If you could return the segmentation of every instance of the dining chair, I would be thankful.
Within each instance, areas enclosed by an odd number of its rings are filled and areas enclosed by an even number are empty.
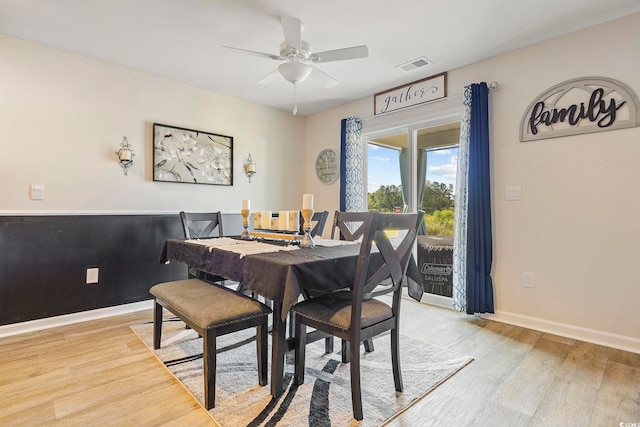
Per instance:
[[[322,236],[329,214],[329,211],[318,211],[313,214],[311,221],[312,228],[310,232],[311,237],[318,235]],[[303,230],[304,220],[300,212],[300,235],[304,234],[304,228]]]
[[[318,235],[322,236],[329,215],[329,211],[319,211],[314,213],[311,220],[312,224],[312,228],[310,232],[311,237]],[[325,353],[333,353],[334,343],[333,336],[325,336]],[[290,312],[288,317],[289,333],[290,337],[294,335],[295,324],[295,320],[292,313]],[[304,220],[300,212],[300,235],[304,234],[303,225]],[[303,298],[310,298],[309,294],[303,291]],[[317,336],[315,340],[323,339],[323,336]]]
[[[391,214],[375,212],[368,213],[365,222],[353,285],[349,290],[340,291],[305,300],[293,306],[296,326],[295,335],[295,359],[294,378],[297,385],[304,384],[306,328],[308,326],[340,338],[348,343],[350,355],[350,375],[353,415],[356,420],[363,420],[360,369],[360,342],[390,330],[391,342],[391,360],[395,389],[399,392],[403,391],[399,349],[399,333],[398,329],[402,290],[417,234],[417,230],[423,219],[424,211],[418,213],[402,214]],[[386,232],[399,234],[399,244],[393,246]],[[392,301],[391,305],[375,298],[381,295],[391,293]],[[380,286],[381,281],[390,277],[391,286]]]
[[[222,219],[222,214],[220,211],[214,212],[189,212],[181,211],[180,216],[184,237],[186,239],[224,237]],[[204,281],[225,286],[235,286],[237,291],[242,291],[242,287],[239,283],[228,280],[221,276],[215,275],[198,270],[188,265],[188,278],[197,278]]]
[[[362,238],[365,230],[366,219],[368,218],[370,212],[357,212],[335,211],[332,224],[331,239],[336,239],[348,241],[356,241]],[[342,341],[341,345],[342,363],[349,363],[349,353],[346,346],[346,342]],[[373,339],[369,339],[364,342],[365,351],[370,352],[374,351]]]
[[[181,211],[180,216],[183,232],[184,239],[210,238],[213,237],[223,237],[222,216],[221,212],[213,212],[197,213]],[[210,282],[220,282],[226,279],[222,277],[212,275],[188,266],[188,270],[189,278],[198,278]]]

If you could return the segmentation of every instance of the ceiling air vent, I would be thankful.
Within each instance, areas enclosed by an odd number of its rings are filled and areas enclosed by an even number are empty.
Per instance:
[[[432,61],[431,61],[425,57],[420,57],[416,59],[415,59],[403,64],[397,66],[397,67],[402,69],[405,71],[410,71],[427,65],[432,63]]]

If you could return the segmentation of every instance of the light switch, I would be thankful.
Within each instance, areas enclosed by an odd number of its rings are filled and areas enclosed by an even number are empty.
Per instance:
[[[32,200],[44,200],[45,198],[45,192],[44,185],[31,185],[30,192],[31,201]]]
[[[521,200],[521,187],[519,186],[512,186],[508,187],[505,187],[505,200],[510,201],[517,201]]]

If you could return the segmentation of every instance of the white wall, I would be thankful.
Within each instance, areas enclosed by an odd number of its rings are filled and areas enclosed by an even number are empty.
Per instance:
[[[474,82],[498,80],[500,87],[490,95],[492,146],[492,200],[494,227],[494,255],[493,276],[495,288],[496,319],[640,352],[640,318],[638,308],[640,297],[640,197],[637,187],[640,182],[640,128],[636,128],[520,143],[518,134],[521,118],[530,102],[551,86],[569,79],[586,76],[602,76],[620,80],[640,95],[640,13],[629,16],[448,72],[448,93],[453,95],[462,93],[464,85]],[[339,120],[347,116],[371,117],[373,110],[373,97],[307,117],[307,164],[323,147],[339,147]],[[318,200],[334,206],[338,203],[339,183],[324,187],[313,178],[313,170],[307,172],[307,190],[315,193]],[[504,201],[504,187],[513,185],[522,186],[522,202]],[[525,271],[534,273],[534,289],[522,287],[522,275]]]
[[[304,162],[304,117],[145,74],[9,37],[0,35],[0,51],[3,55],[0,76],[0,213],[81,212],[177,212],[181,210],[208,210],[239,211],[242,198],[250,198],[254,209],[274,210],[299,208],[304,190],[304,179],[291,179],[291,165]],[[219,186],[153,182],[152,165],[152,126],[154,122],[234,136],[234,186]],[[124,176],[115,155],[123,136],[127,137],[136,154],[128,176]],[[257,165],[257,174],[249,185],[241,167],[250,152]],[[29,184],[45,185],[46,201],[33,201],[29,199]]]

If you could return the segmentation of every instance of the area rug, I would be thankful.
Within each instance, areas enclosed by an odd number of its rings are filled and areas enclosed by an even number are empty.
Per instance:
[[[334,354],[324,354],[324,340],[307,345],[305,383],[300,386],[293,385],[293,352],[288,352],[285,367],[286,390],[278,399],[271,398],[269,385],[262,387],[258,385],[255,338],[255,328],[218,338],[216,406],[208,412],[221,427],[256,426],[380,426],[420,399],[472,361],[471,357],[455,355],[444,349],[401,335],[400,354],[404,390],[401,394],[395,391],[391,366],[389,334],[374,338],[375,351],[361,354],[361,373],[364,420],[357,422],[352,416],[349,364],[341,364],[338,339]],[[161,348],[153,351],[152,338],[153,323],[133,325],[132,329],[194,397],[202,405],[203,399],[202,340],[192,329],[185,329],[184,323],[178,319],[164,319]]]

